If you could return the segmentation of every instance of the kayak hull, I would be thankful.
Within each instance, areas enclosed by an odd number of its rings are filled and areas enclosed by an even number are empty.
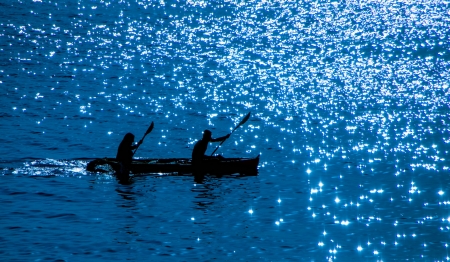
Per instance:
[[[174,173],[187,174],[197,172],[207,174],[213,174],[217,175],[226,174],[233,174],[238,173],[244,175],[257,175],[259,162],[259,155],[254,158],[209,158],[204,160],[199,168],[195,171],[190,159],[186,158],[154,159],[139,159],[133,160],[129,171],[134,174],[149,173]],[[101,158],[99,159],[94,159],[88,163],[86,169],[89,171],[101,171],[100,166],[109,165],[115,171],[119,173],[121,168],[120,163],[113,158]]]

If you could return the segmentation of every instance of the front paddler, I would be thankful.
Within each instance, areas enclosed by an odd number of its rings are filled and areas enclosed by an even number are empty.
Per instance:
[[[152,121],[151,123],[141,140],[137,144],[133,145],[135,136],[131,133],[127,133],[124,137],[118,148],[116,159],[120,164],[120,170],[117,174],[118,179],[122,182],[127,182],[129,179],[129,175],[131,168],[132,159],[134,155],[139,147],[143,142],[146,136],[152,131],[154,127],[154,123]]]
[[[130,172],[132,159],[134,154],[132,150],[137,149],[142,142],[142,140],[137,143],[138,144],[133,145],[135,137],[132,133],[127,133],[124,137],[118,148],[116,159],[120,164],[121,165],[120,172],[117,173],[118,179],[121,181],[125,181],[129,179],[129,174]]]

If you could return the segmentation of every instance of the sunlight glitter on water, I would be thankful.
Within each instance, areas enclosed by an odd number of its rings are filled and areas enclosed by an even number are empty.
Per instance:
[[[39,157],[65,158],[86,157],[86,151],[101,157],[114,155],[115,146],[130,128],[142,134],[150,118],[161,126],[140,150],[142,156],[168,157],[173,155],[190,156],[192,146],[207,127],[219,136],[231,131],[248,111],[252,111],[252,118],[245,128],[236,132],[221,152],[229,156],[262,154],[261,179],[280,191],[311,192],[308,197],[290,196],[302,204],[312,205],[306,216],[318,224],[340,225],[352,234],[347,237],[356,243],[360,235],[370,235],[372,246],[357,251],[369,255],[400,254],[398,250],[389,249],[390,241],[383,245],[371,239],[391,238],[393,229],[413,234],[408,226],[431,209],[446,221],[447,204],[445,191],[449,137],[448,107],[449,103],[449,37],[448,4],[435,2],[407,3],[397,1],[337,2],[251,1],[218,3],[201,1],[188,1],[184,4],[175,1],[101,2],[80,1],[69,3],[42,0],[5,8],[13,14],[2,23],[1,36],[5,40],[0,47],[5,63],[0,84],[8,93],[6,117],[28,119],[16,125],[19,133],[37,132],[34,136],[5,141],[5,151],[19,158],[37,154],[31,148],[40,148]],[[429,248],[430,232],[442,226],[432,219],[427,227],[418,227],[416,237]],[[320,251],[341,258],[340,249],[333,246]],[[283,195],[282,210],[298,214]],[[327,228],[327,237],[343,236],[341,229]],[[57,168],[36,170],[35,175],[53,175]],[[440,249],[433,258],[439,260],[448,255]],[[265,216],[272,211],[268,208],[251,214]],[[271,203],[278,198],[269,192],[264,192]],[[313,226],[315,235],[321,237],[323,229]],[[81,173],[75,166],[64,174]],[[408,242],[413,251],[418,245],[414,242]],[[303,190],[301,185],[305,179],[309,187]],[[343,247],[349,254],[355,249]],[[36,78],[40,88],[36,90]]]

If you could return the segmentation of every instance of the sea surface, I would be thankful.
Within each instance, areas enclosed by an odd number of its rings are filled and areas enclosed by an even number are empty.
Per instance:
[[[444,261],[450,259],[450,146],[450,3],[446,1],[371,0],[367,1],[287,1],[107,0],[2,0],[0,6],[0,261]],[[208,176],[203,183],[196,183],[192,177],[169,174],[144,174],[134,177],[130,184],[119,184],[112,173],[86,172],[86,163],[94,158],[114,157],[119,143],[128,131],[141,139],[152,120],[155,126],[135,155],[140,158],[190,157],[193,146],[207,128],[217,137],[228,134],[249,111],[252,115],[216,152],[226,157],[261,157],[258,176]],[[211,153],[217,144],[211,143],[207,153]]]

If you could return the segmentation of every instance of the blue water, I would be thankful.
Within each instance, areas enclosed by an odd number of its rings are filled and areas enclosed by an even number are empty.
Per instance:
[[[449,195],[450,91],[450,5],[443,1],[198,1],[93,1],[5,0],[0,3],[0,120],[0,201],[2,205],[0,224],[0,257],[2,261],[285,261],[402,261],[406,260],[441,261],[449,259],[450,203]],[[139,140],[153,120],[155,127],[137,152],[136,157],[189,157],[194,144],[204,129],[211,129],[214,136],[222,136],[231,131],[248,112],[252,113],[249,121],[235,132],[217,152],[227,157],[261,157],[258,177],[208,177],[204,184],[196,184],[192,177],[149,174],[135,177],[130,185],[119,184],[111,174],[98,174],[85,171],[87,161],[99,157],[115,157],[117,147],[125,133],[133,132]]]

